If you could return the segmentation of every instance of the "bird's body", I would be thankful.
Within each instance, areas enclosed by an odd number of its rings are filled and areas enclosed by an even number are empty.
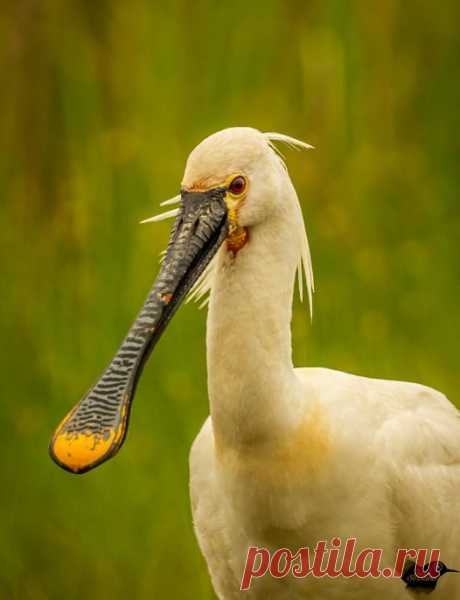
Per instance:
[[[440,549],[442,560],[455,567],[460,563],[460,420],[454,406],[439,392],[416,384],[368,379],[325,369],[293,369],[290,327],[294,284],[297,271],[300,288],[304,271],[310,303],[313,284],[310,256],[301,209],[287,170],[272,144],[279,140],[301,148],[309,145],[279,134],[264,134],[251,128],[232,128],[214,134],[197,146],[188,158],[180,195],[165,202],[180,206],[150,220],[177,216],[159,274],[141,310],[114,357],[97,382],[61,422],[51,440],[50,453],[57,464],[74,473],[84,473],[115,455],[125,440],[131,405],[143,365],[187,292],[197,295],[211,289],[207,328],[207,356],[210,415],[194,443],[190,459],[193,523],[219,599],[230,600],[242,597],[269,600],[308,598],[312,600],[394,600],[408,597],[409,592],[400,578],[316,577],[254,578],[250,590],[239,592],[245,561],[250,545],[267,550],[313,548],[321,541],[356,539],[356,553],[364,547],[383,550],[381,568],[394,566],[398,548]],[[436,587],[437,597],[451,600],[460,597],[460,581],[447,576]]]
[[[265,192],[277,195],[276,217],[261,220],[249,228],[249,241],[236,255],[223,245],[216,256],[211,290],[207,328],[208,389],[211,414],[194,443],[190,458],[192,511],[197,536],[219,598],[227,600],[235,598],[341,600],[345,598],[383,600],[409,598],[409,593],[399,578],[292,578],[275,579],[268,575],[254,580],[249,591],[239,592],[248,547],[286,548],[314,547],[318,540],[357,538],[357,548],[382,548],[382,566],[394,567],[397,548],[440,548],[443,560],[455,566],[460,558],[460,527],[456,517],[460,508],[460,421],[456,408],[439,392],[417,384],[369,379],[322,368],[294,369],[291,358],[290,320],[295,274],[299,262],[297,197],[286,172],[279,171],[283,184]],[[435,591],[440,599],[460,597],[459,581],[445,578]],[[186,181],[194,178],[186,171]]]
[[[458,492],[460,476],[457,460],[459,431],[451,405],[437,392],[415,384],[372,380],[325,369],[297,369],[294,374],[305,391],[305,414],[311,416],[298,424],[298,434],[284,442],[219,450],[210,416],[195,441],[191,454],[191,495],[196,532],[220,598],[240,598],[239,588],[248,546],[291,548],[294,553],[301,546],[314,547],[318,540],[357,538],[359,547],[382,548],[384,553],[383,567],[393,567],[398,548],[440,548],[442,558],[454,565],[459,563],[459,527],[455,516],[460,508]],[[304,598],[325,599],[346,598],[345,591],[354,599],[409,598],[399,579],[314,579],[310,576],[296,582],[292,577],[277,581],[267,575],[259,580],[253,579],[253,588],[244,596],[258,598]],[[450,599],[460,597],[459,581],[447,578],[439,583],[436,597]]]

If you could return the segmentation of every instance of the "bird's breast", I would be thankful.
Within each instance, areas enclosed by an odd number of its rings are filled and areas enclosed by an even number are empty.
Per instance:
[[[227,496],[231,501],[235,510],[242,515],[246,515],[246,521],[250,527],[257,526],[267,532],[274,528],[279,529],[294,530],[303,522],[312,518],[311,511],[321,507],[321,503],[309,502],[312,498],[312,490],[327,494],[327,482],[328,464],[333,454],[333,450],[326,416],[319,407],[313,407],[289,438],[282,442],[245,445],[237,448],[227,446],[215,440],[216,465]]]

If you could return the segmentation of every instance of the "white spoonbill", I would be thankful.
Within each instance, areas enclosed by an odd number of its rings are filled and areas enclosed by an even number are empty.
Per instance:
[[[116,355],[102,377],[59,426],[50,445],[51,456],[63,467],[79,474],[110,458],[120,447],[125,436],[131,402],[143,363],[181,300],[190,289],[198,297],[210,290],[207,329],[207,356],[210,415],[193,444],[190,457],[190,482],[193,519],[198,541],[208,566],[214,588],[219,598],[345,600],[393,600],[412,597],[400,578],[270,577],[253,578],[250,590],[239,591],[249,546],[296,551],[301,547],[314,548],[319,541],[356,539],[357,552],[363,548],[382,549],[381,567],[393,568],[398,548],[440,549],[442,560],[450,567],[460,567],[460,421],[457,409],[440,392],[414,383],[370,379],[322,368],[293,368],[290,330],[292,299],[297,271],[300,288],[304,271],[311,306],[313,283],[309,249],[300,206],[286,167],[273,145],[278,141],[302,148],[308,145],[281,134],[263,133],[251,128],[229,128],[208,137],[193,150],[187,161],[180,196],[166,203],[180,206],[162,215],[177,217],[160,273],[140,313]],[[460,582],[454,573],[442,577],[433,593],[439,599],[460,599]]]

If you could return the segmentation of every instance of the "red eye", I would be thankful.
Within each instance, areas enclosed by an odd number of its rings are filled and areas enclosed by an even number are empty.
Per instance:
[[[241,194],[244,190],[246,186],[246,182],[245,178],[241,176],[236,176],[232,181],[229,186],[229,190],[232,194],[237,195]]]

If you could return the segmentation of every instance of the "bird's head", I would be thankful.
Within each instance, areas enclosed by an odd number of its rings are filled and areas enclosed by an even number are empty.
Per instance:
[[[270,146],[266,137],[256,129],[240,127],[227,129],[212,135],[199,144],[191,153],[187,161],[182,186],[183,190],[198,191],[208,191],[216,188],[225,190],[224,200],[227,207],[229,224],[241,227],[250,227],[268,218],[275,212],[279,198],[279,192],[284,173],[279,158]]]
[[[161,204],[166,205],[178,204],[179,207],[147,219],[143,223],[160,221],[166,218],[177,217],[173,232],[184,226],[184,218],[192,212],[197,223],[205,224],[207,232],[211,226],[206,213],[212,205],[222,212],[222,219],[212,226],[220,230],[216,243],[201,250],[211,258],[221,244],[235,256],[251,239],[251,231],[268,222],[273,236],[279,235],[282,222],[288,232],[291,247],[298,263],[299,289],[302,298],[303,275],[306,281],[311,311],[313,286],[313,276],[309,248],[300,206],[283,158],[275,143],[283,143],[295,149],[306,149],[313,148],[309,144],[279,133],[263,133],[250,127],[235,127],[222,130],[206,138],[194,148],[187,159],[180,194]],[[193,288],[192,296],[200,297],[211,288],[211,265]],[[167,256],[172,256],[168,247]]]
[[[309,145],[284,135],[272,133],[264,134],[254,129],[241,127],[226,129],[208,137],[192,151],[187,161],[180,194],[162,204],[179,204],[179,207],[145,221],[157,221],[169,217],[176,217],[160,271],[142,309],[119,350],[99,381],[61,423],[52,440],[50,448],[52,458],[62,466],[74,472],[87,471],[116,453],[125,439],[131,403],[140,374],[148,356],[184,297],[194,288],[198,296],[209,288],[208,268],[218,249],[224,244],[234,256],[251,240],[251,230],[268,220],[280,218],[288,209],[294,228],[289,232],[290,238],[297,239],[299,272],[305,271],[310,302],[313,284],[309,250],[300,207],[284,163],[273,143],[277,141],[309,149]]]
[[[223,130],[208,137],[195,147],[188,158],[182,183],[182,191],[210,193],[214,190],[224,190],[223,199],[226,205],[228,229],[227,246],[234,251],[238,251],[248,240],[248,229],[268,219],[274,218],[283,208],[286,192],[292,188],[284,163],[272,143],[276,139],[298,147],[311,148],[309,145],[280,134],[265,134],[255,129],[247,127],[236,127]]]

